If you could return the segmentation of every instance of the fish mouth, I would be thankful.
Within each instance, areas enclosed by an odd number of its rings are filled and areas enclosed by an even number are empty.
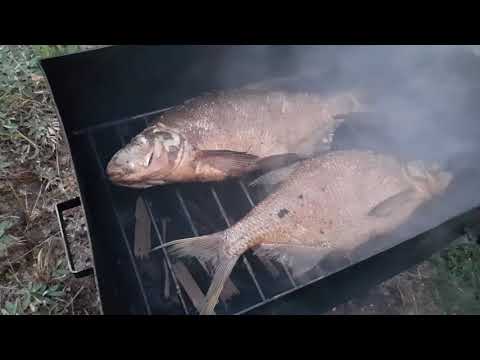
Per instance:
[[[113,171],[107,172],[108,177],[111,182],[112,183],[116,185],[127,187],[136,188],[142,188],[149,187],[149,185],[144,184],[133,181],[129,181],[125,179],[125,177],[123,173],[117,170]]]
[[[110,181],[114,184],[120,186],[128,187],[133,188],[147,188],[152,185],[139,181],[141,180],[130,179],[126,176],[125,172],[121,169],[112,164],[112,165],[107,166],[106,173]]]

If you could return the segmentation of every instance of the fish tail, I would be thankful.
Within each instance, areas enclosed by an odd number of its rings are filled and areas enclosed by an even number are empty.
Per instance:
[[[183,239],[172,241],[162,246],[168,248],[169,253],[177,257],[183,257],[188,256],[195,257],[202,261],[209,262],[213,265],[213,279],[205,298],[205,301],[200,310],[200,315],[208,315],[213,314],[214,308],[218,302],[220,296],[225,284],[229,277],[238,259],[238,256],[229,256],[223,253],[223,249],[222,245],[225,239],[225,233],[222,231],[213,234],[190,238]]]
[[[205,298],[205,302],[200,311],[200,315],[211,315],[213,312],[215,307],[218,302],[219,297],[224,287],[225,283],[228,279],[239,257],[235,256],[231,257],[223,256],[219,261],[215,267],[213,279]]]
[[[218,261],[219,251],[224,240],[224,236],[223,232],[218,232],[213,234],[176,240],[167,243],[157,248],[166,248],[171,255],[178,257],[195,257],[204,262],[210,262],[215,266]]]

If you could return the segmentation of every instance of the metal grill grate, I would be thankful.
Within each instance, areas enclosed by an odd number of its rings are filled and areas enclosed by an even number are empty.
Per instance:
[[[307,53],[320,61],[315,63],[318,76],[305,75],[300,81],[285,85],[288,89],[314,92],[357,85],[372,89],[372,97],[387,95],[388,99],[412,91],[410,84],[397,75],[391,76],[389,49],[384,60],[373,65],[383,76],[373,78],[360,75],[364,72],[343,73],[337,61],[346,54],[343,47],[328,47],[268,46],[259,51],[257,46],[188,46],[128,47],[107,48],[99,51],[43,60],[42,65],[57,106],[76,172],[93,252],[96,281],[102,306],[106,313],[151,314],[193,314],[199,303],[191,298],[207,291],[211,280],[208,266],[197,261],[171,258],[166,251],[154,251],[159,245],[176,239],[213,233],[239,220],[262,196],[248,189],[241,181],[207,185],[182,185],[158,187],[145,190],[120,188],[112,185],[104,175],[106,163],[123,142],[143,129],[149,120],[166,109],[145,113],[159,106],[168,106],[213,89],[236,88],[268,79],[301,74],[296,59]],[[216,308],[218,314],[242,314],[271,302],[253,313],[281,312],[285,301],[273,301],[295,291],[297,296],[284,297],[290,310],[303,313],[305,298],[313,299],[316,313],[348,300],[358,290],[365,289],[429,257],[463,231],[464,223],[478,223],[478,180],[480,171],[476,160],[480,151],[477,140],[480,132],[476,115],[479,110],[477,85],[471,75],[478,70],[479,62],[459,55],[460,63],[435,56],[433,67],[416,67],[420,80],[451,73],[458,80],[466,79],[462,100],[447,108],[442,105],[443,91],[432,92],[420,86],[411,100],[416,104],[432,104],[433,126],[471,144],[470,155],[460,154],[453,156],[453,168],[459,175],[449,194],[427,206],[400,237],[365,246],[355,257],[352,267],[333,262],[316,267],[317,272],[303,278],[293,278],[284,265],[257,258],[250,250],[238,261],[230,277],[231,285],[240,291],[231,299],[223,298]],[[414,134],[406,128],[401,114],[397,121],[391,121],[399,141],[390,141],[390,135],[378,144],[378,133],[359,121],[336,131],[336,149],[373,146],[374,150],[399,152],[408,157],[423,149],[428,158],[441,159],[446,155],[443,137],[433,137],[428,118]],[[134,239],[145,235],[148,227],[151,237],[140,246]],[[299,289],[335,273],[332,277],[306,289]],[[399,83],[389,94],[384,93],[393,80]],[[420,146],[401,146],[407,138],[408,144],[417,141]],[[368,71],[372,64],[365,64],[358,69]],[[139,253],[152,248],[148,256]],[[192,280],[197,287],[187,289]],[[122,119],[123,114],[137,115]],[[359,131],[369,136],[357,136]]]
[[[172,279],[173,292],[177,299],[183,313],[188,314],[195,312],[192,302],[181,285],[174,270],[173,262],[166,249],[159,249],[165,242],[185,237],[202,235],[196,224],[195,218],[188,206],[189,198],[182,192],[182,186],[174,186],[158,187],[146,190],[135,190],[117,187],[111,184],[104,172],[108,160],[118,148],[125,145],[127,140],[133,136],[145,126],[149,126],[149,118],[162,111],[157,111],[88,129],[75,134],[78,136],[86,136],[97,163],[103,182],[108,194],[117,223],[121,230],[122,239],[128,250],[129,260],[135,272],[135,278],[141,291],[146,310],[148,314],[160,313],[152,305],[152,294],[147,294],[144,277],[142,273],[143,261],[135,257],[133,250],[133,240],[126,229],[134,222],[132,201],[123,202],[117,199],[124,197],[131,199],[140,198],[144,201],[153,229],[157,245],[153,246],[150,252],[150,256],[160,253],[165,261],[156,258],[154,269],[159,272],[166,273],[162,277]],[[222,300],[224,314],[239,314],[266,303],[296,289],[300,286],[293,278],[287,267],[283,264],[276,264],[283,268],[280,272],[272,262],[256,258],[250,250],[237,264],[236,268],[241,267],[236,277],[232,274],[234,284],[241,288],[240,292],[247,292],[246,296],[234,306],[229,306],[230,301]],[[243,197],[247,206],[241,213],[233,215],[229,213],[215,185],[207,185],[208,191],[225,226],[232,226],[232,218],[240,218],[255,205],[254,197],[247,188],[241,180],[236,182],[235,192],[237,197]],[[177,211],[169,216],[158,216],[155,210],[152,206],[152,202],[162,199],[161,195],[168,191],[173,192]],[[187,234],[166,239],[167,225],[167,217],[178,219],[179,215],[183,222],[188,225],[188,229],[183,229]],[[187,267],[194,277],[199,277],[205,294],[211,279],[206,264],[199,262],[200,266],[196,268],[190,264]],[[158,283],[157,293],[160,297],[162,284]],[[276,285],[272,286],[273,281],[265,281],[265,277],[270,280],[273,275]],[[109,141],[102,141],[103,137],[109,137]],[[116,140],[112,142],[112,133]],[[170,207],[172,197],[168,201]],[[129,210],[127,203],[132,205]],[[106,147],[100,150],[102,146]]]
[[[222,230],[241,218],[259,201],[257,196],[250,191],[241,180],[222,183],[160,186],[144,190],[122,188],[111,184],[104,172],[107,162],[116,151],[147,125],[152,118],[161,111],[150,113],[88,129],[75,135],[87,138],[90,149],[97,162],[98,169],[116,220],[121,232],[122,240],[128,250],[128,259],[135,272],[135,276],[147,314],[176,313],[192,314],[198,310],[198,299],[192,299],[178,278],[175,268],[175,259],[171,259],[166,249],[159,249],[160,245],[176,239],[202,235]],[[230,286],[239,288],[239,293],[230,299],[222,297],[216,313],[229,314],[243,314],[321,279],[333,272],[323,268],[314,270],[301,278],[294,278],[285,264],[279,264],[257,258],[251,251],[247,251],[237,263],[229,280]],[[134,204],[139,198],[144,201],[153,229],[153,237],[156,243],[152,247],[147,260],[137,258],[133,251],[133,234],[132,229],[135,223]],[[211,273],[205,264],[197,260],[191,260],[184,265],[204,295],[207,291],[211,280]],[[339,271],[352,264],[336,265],[335,271]],[[361,257],[356,257],[358,262],[374,254],[370,252]],[[400,243],[400,239],[395,243],[390,240],[388,248]],[[192,205],[199,206],[198,210],[192,212]],[[203,219],[198,219],[200,214],[206,215]]]

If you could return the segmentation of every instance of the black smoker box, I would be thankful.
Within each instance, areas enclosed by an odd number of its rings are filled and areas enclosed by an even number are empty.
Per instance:
[[[224,228],[240,219],[263,195],[248,188],[241,179],[222,183],[170,185],[143,190],[122,188],[112,185],[105,176],[104,169],[113,153],[140,131],[162,110],[209,91],[233,88],[270,79],[304,73],[305,68],[314,64],[317,78],[307,77],[302,86],[309,91],[318,86],[346,86],[371,81],[371,89],[381,89],[382,81],[391,83],[392,69],[381,64],[382,56],[373,57],[379,62],[366,66],[364,75],[373,67],[378,71],[377,76],[358,76],[358,70],[345,75],[343,66],[350,50],[343,46],[274,46],[161,45],[157,46],[114,46],[76,54],[43,60],[41,64],[49,83],[69,146],[80,191],[80,201],[73,200],[58,206],[59,218],[63,226],[62,211],[80,203],[85,212],[93,255],[94,273],[104,314],[196,314],[199,300],[207,291],[210,280],[203,264],[190,260],[179,262],[169,258],[164,250],[153,251],[143,258],[135,255],[135,243],[138,203],[144,212],[152,248],[171,240],[210,233]],[[216,309],[216,314],[318,314],[363,293],[373,286],[424,260],[463,234],[466,227],[474,227],[478,222],[480,196],[476,166],[478,155],[476,144],[480,129],[475,115],[459,117],[455,111],[442,112],[440,124],[471,144],[470,155],[461,157],[461,171],[447,193],[420,210],[409,224],[387,239],[381,239],[358,250],[354,262],[346,264],[333,258],[323,263],[312,273],[301,279],[293,279],[285,266],[259,259],[249,252],[238,262],[227,285],[237,295],[222,298]],[[440,65],[426,66],[428,72],[436,66],[443,68],[450,66],[459,77],[468,68],[480,72],[480,63],[472,57],[461,55],[459,61],[452,62],[450,56]],[[461,107],[470,109],[468,114],[477,114],[477,76],[464,73],[470,83]],[[442,142],[434,143],[427,127],[415,134],[408,133],[410,141],[424,144],[428,138],[431,158],[441,154]],[[76,269],[78,276],[88,275],[90,271]],[[398,138],[406,136],[399,125]],[[346,129],[344,134],[355,133],[355,129]],[[465,126],[459,127],[455,121],[461,121]],[[365,52],[378,50],[360,49]]]

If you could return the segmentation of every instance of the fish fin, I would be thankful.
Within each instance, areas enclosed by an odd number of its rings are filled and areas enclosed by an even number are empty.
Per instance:
[[[368,216],[381,217],[386,217],[391,215],[395,210],[398,206],[402,205],[411,201],[415,198],[415,191],[412,187],[408,189],[403,191],[386,199],[378,204],[368,212]]]
[[[283,245],[273,244],[262,244],[257,247],[254,252],[255,256],[268,258],[284,264],[291,269],[293,277],[299,277],[319,264],[323,257],[328,253],[326,249],[309,246]]]
[[[224,287],[225,283],[228,279],[239,257],[235,257],[222,256],[218,263],[215,267],[215,271],[213,279],[211,284],[205,297],[205,301],[200,311],[200,315],[209,315],[213,314],[215,306],[218,302],[221,293]]]
[[[206,298],[204,294],[200,288],[183,262],[177,261],[172,265],[176,274],[177,278],[186,292],[197,310],[200,312],[202,306],[205,302]],[[226,301],[235,295],[239,293],[238,289],[235,286],[231,281],[227,281],[224,286],[224,288],[219,297],[224,301]],[[216,313],[212,312],[212,316]]]
[[[223,232],[218,232],[213,234],[176,240],[167,243],[157,248],[167,248],[170,254],[176,257],[194,257],[201,261],[211,263],[214,267],[218,261],[219,251],[224,240]]]
[[[238,152],[227,150],[201,150],[195,159],[201,163],[206,164],[225,173],[228,176],[238,176],[256,168],[257,156],[244,152]]]
[[[192,302],[196,309],[200,311],[202,305],[205,300],[204,294],[191,274],[181,260],[172,265],[175,271],[176,277]]]
[[[287,153],[283,154],[279,154],[261,158],[257,160],[256,164],[256,168],[261,170],[268,171],[274,170],[285,167],[302,160],[306,160],[306,157],[295,153]]]
[[[266,186],[275,186],[280,184],[286,180],[300,164],[298,161],[285,167],[273,170],[263,174],[251,181],[248,185],[249,187],[253,187],[261,185]]]
[[[326,131],[326,130],[322,128],[316,129],[312,129],[312,132],[303,138],[295,145],[293,149],[297,154],[301,154],[305,157],[311,157],[320,155],[327,152],[331,149],[336,129],[343,121],[342,119],[335,119],[331,126],[330,130]]]
[[[376,124],[380,124],[385,121],[386,115],[383,113],[366,110],[365,111],[360,110],[343,113],[339,113],[332,116],[335,121],[332,125],[331,130],[325,134],[324,128],[316,131],[314,129],[311,134],[306,137],[296,146],[295,151],[298,153],[304,154],[312,156],[318,155],[332,150],[332,147],[336,146],[336,142],[338,142],[338,129],[342,129],[342,125],[345,128],[351,126],[355,129],[361,126],[367,126],[371,127]]]
[[[194,257],[202,261],[211,263],[214,269],[213,271],[214,275],[210,286],[200,310],[200,315],[209,315],[214,313],[214,308],[218,302],[219,298],[233,268],[239,257],[230,257],[221,253],[222,245],[224,238],[224,231],[213,234],[171,241],[161,247],[167,247],[170,254],[177,257],[185,257],[187,256]],[[227,286],[226,291],[225,298],[235,295],[239,291],[234,287]]]
[[[220,295],[220,298],[224,301],[226,301],[239,294],[239,290],[231,280],[227,279],[227,280],[224,284],[224,286],[223,290]]]

